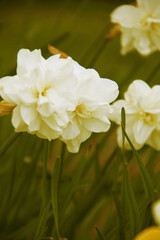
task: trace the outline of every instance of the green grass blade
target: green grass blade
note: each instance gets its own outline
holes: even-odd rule
[[[100,240],[104,240],[104,238],[101,232],[97,226],[95,226],[95,228],[97,232],[98,236]]]
[[[128,206],[129,211],[130,227],[130,239],[132,239],[140,230],[141,225],[140,222],[140,214],[135,197],[132,186],[130,180],[127,167],[127,163],[125,157],[125,136],[122,129],[123,148],[123,182],[124,188],[123,186],[124,199],[125,199]],[[122,108],[121,117],[121,126],[124,130],[125,128],[125,112]]]
[[[146,195],[146,197],[151,199],[152,201],[154,194],[154,192],[152,182],[149,175],[147,170],[144,165],[138,153],[131,142],[126,132],[123,124],[122,123],[122,128],[123,134],[126,138],[133,152],[138,164],[140,171],[143,182]],[[123,107],[122,110],[122,118],[123,116],[124,114],[125,116],[125,111]]]
[[[22,133],[15,133],[9,137],[5,143],[1,146],[0,151],[0,157],[2,157],[9,148],[17,139],[21,134]]]
[[[47,195],[48,197],[47,190],[47,165],[49,157],[50,147],[50,142],[48,140],[44,140],[44,144],[43,159],[43,175],[42,179],[43,177],[42,190],[42,195],[43,193],[42,197],[43,201],[42,208],[46,206],[47,202],[47,198],[48,200]]]
[[[32,219],[29,222],[20,228],[19,228],[11,233],[6,237],[6,240],[12,240],[14,239],[19,240],[23,239],[28,235],[30,234],[28,233],[34,232],[36,228],[38,222],[38,218],[37,217]]]
[[[43,234],[45,230],[45,225],[48,218],[49,209],[50,207],[50,202],[49,204],[47,203],[48,199],[47,188],[47,166],[49,155],[50,148],[50,144],[48,140],[44,140],[43,152],[43,168],[42,185],[42,201],[40,215],[39,225],[36,232],[34,240],[40,240],[43,235]]]
[[[50,203],[48,203],[48,204],[43,210],[42,214],[40,218],[39,223],[37,230],[35,234],[34,240],[40,240],[42,237],[45,231],[46,224],[48,217],[49,213]]]
[[[68,188],[68,190],[66,196],[64,200],[64,204],[62,210],[62,212],[64,212],[67,206],[71,200],[75,190],[78,184],[83,173],[84,168],[86,165],[86,158],[85,156],[81,159],[80,160],[80,165],[79,163],[78,168],[75,172],[72,178],[72,181]]]
[[[119,227],[121,239],[125,239],[125,224],[124,213],[123,213],[121,204],[117,196],[114,191],[112,192],[113,196],[114,202],[116,206],[117,211],[119,220],[119,226],[121,227]]]
[[[59,157],[57,157],[54,168],[52,177],[51,192],[52,205],[54,218],[55,220],[55,224],[58,237],[59,240],[60,238],[59,225],[58,208],[58,188],[60,175],[61,167],[61,158]]]

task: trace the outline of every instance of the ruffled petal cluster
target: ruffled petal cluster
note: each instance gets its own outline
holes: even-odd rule
[[[10,103],[16,104],[12,114],[12,124],[17,132],[28,132],[49,140],[59,138],[66,143],[69,151],[72,152],[78,152],[81,143],[91,136],[91,132],[104,132],[108,130],[110,126],[110,123],[107,116],[111,110],[109,104],[117,98],[118,92],[118,87],[116,83],[108,79],[102,79],[94,69],[85,69],[72,59],[69,57],[65,59],[60,58],[60,55],[56,55],[52,56],[46,60],[41,55],[41,51],[39,50],[30,51],[25,49],[21,49],[18,54],[17,75],[12,77],[5,77],[0,80],[0,94],[3,99]]]
[[[137,5],[135,6],[127,5],[123,5],[117,8],[112,12],[111,17],[111,21],[120,25],[121,33],[122,31],[121,38],[121,47],[122,45],[121,53],[124,54],[134,49],[136,49],[139,53],[143,55],[147,55],[157,50],[160,50],[160,0],[137,0]]]
[[[110,119],[120,125],[121,121],[121,110],[123,106],[125,108],[126,116],[126,131],[133,144],[136,149],[140,149],[145,143],[160,151],[160,85],[157,85],[151,88],[142,80],[136,80],[132,83],[131,83],[127,91],[124,96],[124,100],[119,100],[112,104],[113,111],[110,115]],[[121,148],[122,146],[122,136],[121,127],[118,127],[118,143]],[[130,148],[126,140],[126,148]]]

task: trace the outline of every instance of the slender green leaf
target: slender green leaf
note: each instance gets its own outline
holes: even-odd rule
[[[34,232],[36,228],[38,221],[38,217],[31,219],[30,220],[28,223],[21,227],[9,234],[6,238],[6,240],[14,240],[12,239],[20,240],[25,238],[30,232]]]
[[[15,133],[9,137],[5,143],[1,146],[0,151],[0,156],[1,158],[10,147],[17,139],[21,134],[22,133]]]
[[[100,240],[104,240],[104,238],[101,232],[97,226],[95,226],[95,228],[99,237]]]
[[[147,170],[144,165],[138,153],[131,142],[126,132],[123,123],[122,125],[122,129],[123,133],[127,140],[133,152],[138,164],[140,171],[144,186],[145,192],[146,192],[146,196],[152,200],[153,199],[154,193],[152,182],[149,175]],[[122,110],[122,116],[125,115],[125,111],[123,107]]]
[[[80,163],[77,169],[74,173],[73,178],[72,176],[72,180],[69,186],[68,187],[67,195],[66,196],[64,200],[63,209],[62,207],[62,211],[63,213],[69,203],[76,188],[78,184],[83,173],[84,168],[86,164],[86,159],[84,156],[81,160],[80,158]]]
[[[50,142],[48,140],[44,140],[44,144],[43,159],[43,178],[42,187],[43,193],[42,191],[43,204],[42,208],[46,206],[47,200],[47,195],[48,197],[47,191],[47,187],[48,189],[47,184],[47,165],[49,157],[50,147]]]
[[[114,191],[112,191],[113,197],[116,207],[118,215],[119,221],[119,227],[121,239],[124,239],[125,237],[125,218],[123,210],[122,212],[122,207],[120,202],[117,196]]]
[[[130,239],[134,239],[132,238],[139,232],[140,228],[140,215],[139,211],[135,197],[132,186],[130,180],[127,167],[127,163],[125,159],[125,136],[122,130],[123,146],[123,184],[124,186],[123,190],[124,198],[125,199],[129,209],[130,228]],[[121,128],[122,126],[124,130],[125,128],[125,112],[123,108],[122,107],[121,118]]]
[[[59,240],[60,238],[59,226],[58,207],[58,188],[60,175],[61,165],[61,158],[59,157],[57,157],[54,168],[52,177],[51,194],[52,203],[53,213],[55,221],[56,229]]]
[[[50,203],[47,204],[47,205],[43,210],[42,214],[40,218],[39,223],[37,230],[35,234],[34,240],[40,240],[42,237],[45,231],[46,223],[48,218],[50,206]]]

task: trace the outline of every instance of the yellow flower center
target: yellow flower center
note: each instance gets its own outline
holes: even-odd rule
[[[86,108],[84,104],[80,104],[79,106],[78,104],[75,110],[75,113],[80,116],[92,116],[92,112],[88,111]]]
[[[40,91],[36,90],[35,93],[36,98],[38,99],[40,94],[42,95],[40,96],[44,96],[42,97],[46,96],[46,94],[47,90],[51,87],[47,86],[45,88]]]
[[[46,86],[41,93],[42,96],[46,96],[46,91],[51,87],[47,86]]]
[[[153,124],[154,119],[153,114],[146,112],[141,112],[139,113],[140,119],[149,124]]]

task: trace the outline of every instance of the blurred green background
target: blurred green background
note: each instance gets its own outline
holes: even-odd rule
[[[109,240],[130,239],[140,230],[153,223],[149,207],[153,200],[152,196],[146,200],[143,187],[138,168],[132,154],[128,152],[130,178],[132,179],[133,190],[141,216],[141,227],[137,230],[132,230],[133,218],[130,214],[131,210],[124,210],[124,219],[120,220],[116,204],[120,197],[122,181],[122,160],[121,151],[117,148],[116,139],[116,129],[114,124],[109,132],[105,134],[94,135],[82,146],[79,154],[69,154],[60,141],[54,141],[51,145],[48,164],[46,193],[44,193],[43,184],[44,176],[43,161],[46,155],[46,147],[43,140],[25,133],[18,136],[12,135],[14,131],[11,125],[10,117],[0,118],[0,240],[32,240],[57,238],[55,223],[51,206],[51,192],[53,176],[53,167],[56,157],[63,153],[64,157],[60,177],[58,196],[59,212],[59,226],[61,236],[73,240],[84,240],[99,239],[95,228],[95,224],[103,232],[104,238]],[[114,8],[122,4],[130,3],[133,1],[113,0],[92,0],[26,1],[12,1],[0,0],[0,77],[16,74],[16,63],[17,53],[21,48],[36,49],[41,49],[43,57],[49,57],[48,43],[66,53],[85,67],[93,67],[99,72],[100,76],[114,80],[118,83],[121,97],[133,79],[143,79],[151,85],[159,84],[160,74],[160,52],[155,53],[148,57],[143,57],[134,51],[125,56],[120,56],[120,35],[109,41],[105,41],[105,36],[113,26],[110,22],[110,14]],[[159,173],[159,153],[146,146],[140,152],[152,179],[157,198],[160,194]],[[97,139],[92,148],[87,150],[93,139]],[[47,199],[49,206],[43,203],[43,198]],[[130,207],[129,203],[125,202],[121,204]]]

